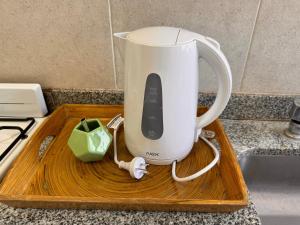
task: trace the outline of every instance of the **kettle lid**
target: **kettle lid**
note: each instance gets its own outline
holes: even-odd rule
[[[154,27],[149,27],[143,28],[130,32],[127,36],[127,40],[129,40],[135,43],[140,44],[156,46],[174,46],[178,44],[182,44],[192,40],[197,36],[202,36],[198,34],[193,32],[192,32],[179,28],[171,27],[158,26]]]

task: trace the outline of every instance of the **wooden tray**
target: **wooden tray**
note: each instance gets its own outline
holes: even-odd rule
[[[215,212],[227,212],[239,209],[247,205],[248,201],[247,191],[237,159],[227,138],[221,123],[217,120],[206,128],[216,132],[216,136],[221,148],[221,158],[220,163],[207,173],[201,177],[189,182],[181,183],[173,181],[171,177],[171,166],[156,166],[152,165],[148,166],[150,174],[137,182],[130,177],[127,171],[121,170],[114,164],[112,147],[101,162],[84,163],[76,159],[66,144],[73,127],[84,117],[89,118],[100,118],[102,122],[106,123],[115,115],[123,112],[123,106],[89,105],[63,105],[56,110],[42,125],[34,134],[16,160],[4,179],[0,187],[0,201],[8,205],[16,207],[47,208],[91,208],[149,210],[163,210]],[[209,163],[213,158],[212,150],[203,142],[199,141],[194,146],[189,156],[177,165],[177,172],[179,176],[184,176],[195,172]],[[119,159],[128,160],[132,158],[126,149],[124,142],[123,129],[119,130]],[[40,145],[47,136],[56,136],[41,157],[40,155]],[[203,113],[207,109],[199,108],[199,114]]]

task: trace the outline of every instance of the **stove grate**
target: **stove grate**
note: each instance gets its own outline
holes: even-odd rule
[[[20,140],[25,139],[27,138],[27,134],[26,134],[35,123],[35,119],[30,117],[28,118],[0,118],[0,121],[5,122],[26,122],[28,121],[29,123],[24,129],[18,126],[0,126],[0,130],[16,130],[20,131],[20,133],[8,147],[3,152],[0,156],[0,163],[5,157],[13,148]]]

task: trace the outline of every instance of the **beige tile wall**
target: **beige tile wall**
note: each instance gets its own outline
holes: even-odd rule
[[[300,0],[288,0],[284,1],[280,0],[262,0],[262,2],[258,16],[254,34],[252,39],[252,43],[245,70],[241,90],[242,92],[259,93],[269,92],[274,93],[295,94],[300,94]]]
[[[111,36],[113,32],[128,31],[147,26],[161,25],[170,26],[179,26],[217,39],[221,44],[223,50],[232,68],[233,76],[233,92],[255,93],[300,94],[300,67],[298,63],[300,59],[300,1],[296,0],[212,0],[64,0],[46,0],[42,1],[29,0],[25,1],[0,1],[0,82],[40,82],[44,88],[76,88],[105,89],[122,89],[123,83],[123,44]],[[200,90],[207,92],[215,91],[216,87],[214,75],[205,63],[200,63],[201,74]]]
[[[18,0],[13,1],[0,1],[0,82],[36,82],[41,83],[43,87],[50,88],[115,88],[112,63],[111,38],[109,24],[108,2],[104,0],[45,0],[41,1],[31,0],[24,1]]]

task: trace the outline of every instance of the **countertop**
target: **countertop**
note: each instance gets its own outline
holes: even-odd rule
[[[261,224],[254,205],[251,200],[251,192],[249,206],[245,208],[232,213],[207,213],[185,212],[155,212],[133,211],[118,211],[96,210],[65,210],[57,209],[53,210],[35,209],[20,209],[9,207],[0,203],[0,224],[119,224],[190,224],[217,224],[221,225],[236,224],[242,225],[250,224],[252,225]],[[290,140],[283,135],[284,128],[287,127],[287,122],[240,120],[223,120],[224,127],[232,142],[234,148],[237,153],[266,154],[277,154],[300,155],[300,142]]]

